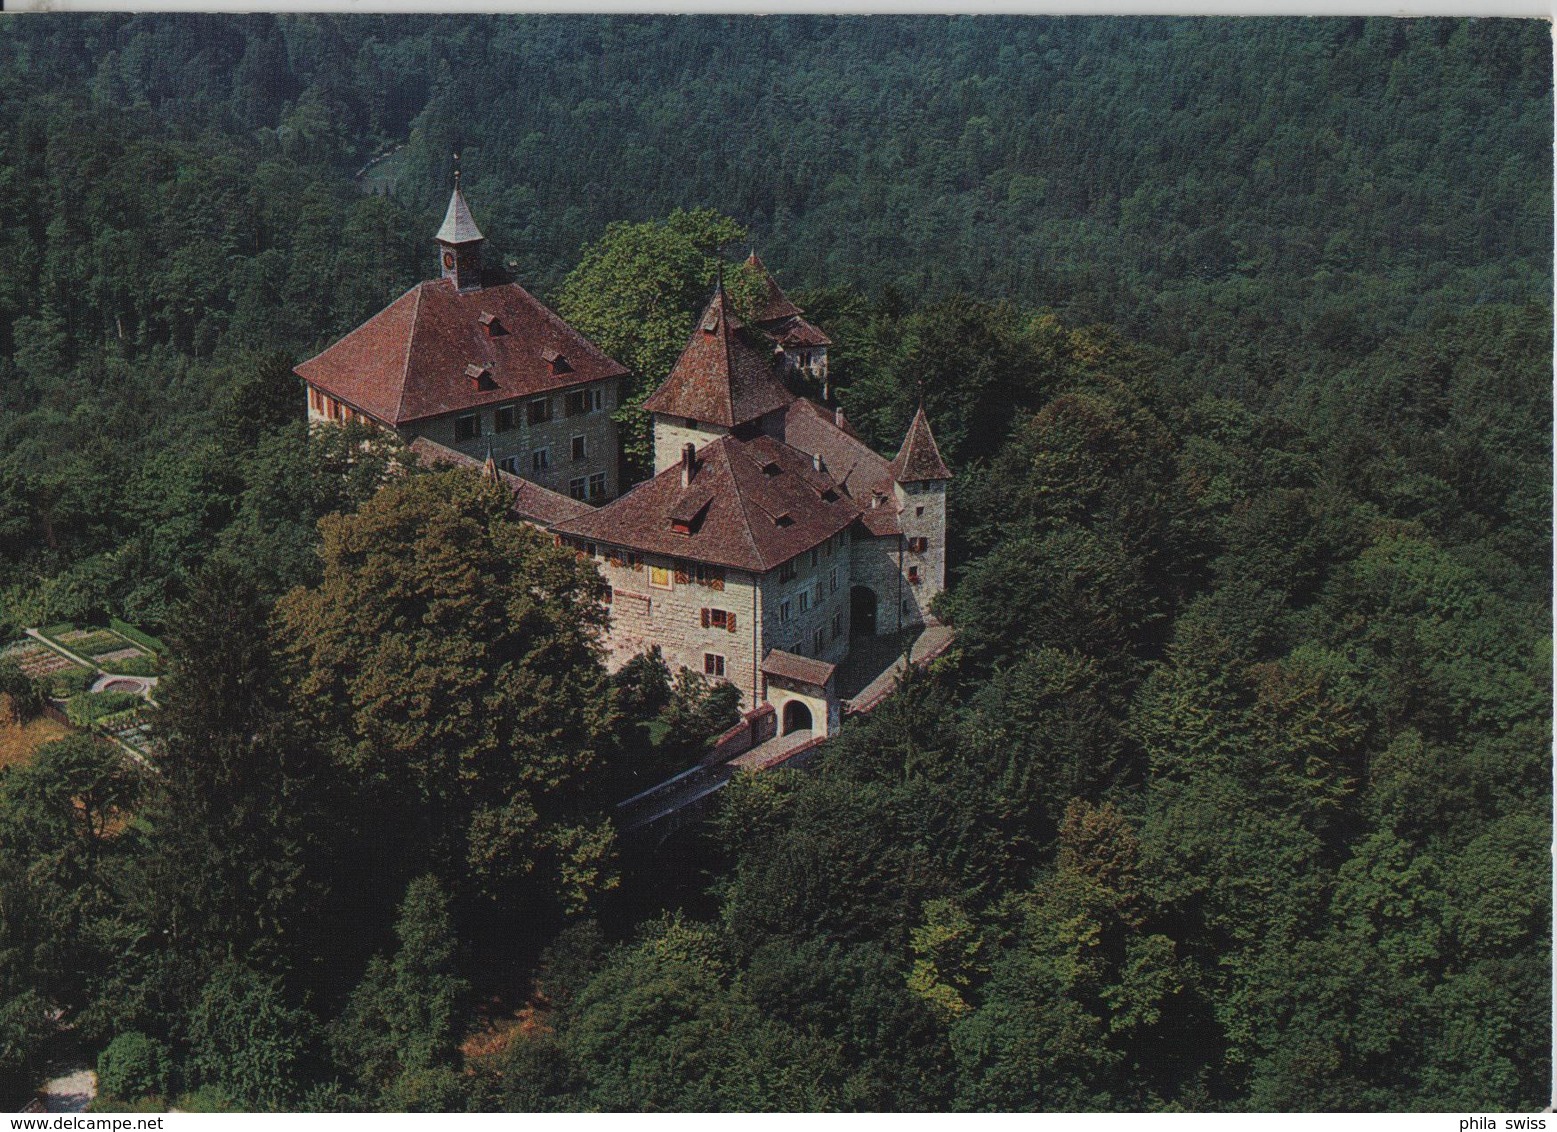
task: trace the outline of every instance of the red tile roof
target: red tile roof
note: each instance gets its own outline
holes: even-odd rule
[[[754,250],[746,262],[746,266],[760,273],[763,289],[753,321],[765,329],[767,323],[780,321],[801,315],[803,310],[787,298]]]
[[[669,377],[644,404],[645,410],[731,428],[786,406],[794,397],[775,373],[771,354],[764,342],[749,334],[735,315],[721,283],[704,312]]]
[[[496,475],[514,496],[514,512],[520,518],[545,526],[575,518],[595,510],[591,505],[550,490],[493,466],[489,471],[485,462],[419,436],[407,446],[423,465],[430,467],[449,466],[465,467]]]
[[[952,477],[939,452],[922,406],[914,417],[899,453],[892,463],[892,472],[898,482],[905,483],[938,480],[948,480]]]
[[[824,470],[838,482],[841,489],[861,506],[861,521],[874,536],[897,535],[900,530],[890,462],[870,448],[844,424],[840,427],[837,416],[807,398],[796,398],[786,412],[784,423],[785,442],[804,452],[822,456]],[[879,505],[872,508],[872,501],[880,499]]]
[[[831,339],[817,327],[802,317],[796,315],[775,323],[761,323],[762,329],[781,345],[789,349],[798,349],[824,347],[832,344]]]
[[[296,367],[295,372],[310,384],[374,418],[392,426],[624,375],[626,371],[521,287],[513,282],[460,293],[449,280],[423,282],[314,358]],[[473,382],[465,372],[472,365],[489,370],[490,384]],[[547,350],[566,358],[565,373],[546,360]]]
[[[861,513],[858,503],[840,490],[832,476],[815,470],[811,456],[764,435],[745,442],[726,435],[708,443],[695,455],[692,482],[684,487],[679,463],[591,513],[555,524],[555,531],[566,536],[763,574],[846,528]],[[678,520],[690,530],[680,534],[673,528]]]
[[[765,674],[822,688],[833,675],[837,665],[772,648],[765,656],[761,665],[761,671]]]

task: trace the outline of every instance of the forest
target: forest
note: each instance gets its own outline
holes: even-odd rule
[[[16,1109],[62,1048],[98,1068],[101,1110],[522,1111],[1520,1111],[1549,1104],[1551,999],[1552,127],[1550,26],[1537,21],[1420,19],[722,18],[30,15],[0,23],[0,646],[29,626],[120,618],[167,641],[151,772],[79,733],[0,770],[0,1095]],[[889,454],[922,402],[950,468],[947,620],[957,646],[830,742],[810,769],[737,777],[708,822],[658,847],[619,836],[612,804],[700,753],[730,701],[648,657],[610,675],[599,660],[600,579],[510,516],[502,492],[464,472],[401,474],[391,440],[355,429],[308,432],[292,367],[434,271],[433,241],[456,154],[490,253],[632,371],[639,397],[665,376],[717,273],[754,248],[832,341],[833,396],[870,443]],[[40,711],[41,689],[0,661],[0,732]]]

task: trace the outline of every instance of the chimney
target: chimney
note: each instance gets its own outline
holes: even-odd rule
[[[835,425],[841,430],[844,426],[844,414],[841,406],[835,408]]]
[[[814,470],[819,473],[823,471],[823,461],[820,454],[813,454],[812,459]]]
[[[689,486],[695,473],[695,445],[689,442],[683,445],[681,467],[681,482],[683,487]]]

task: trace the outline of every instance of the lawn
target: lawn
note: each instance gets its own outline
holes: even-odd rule
[[[0,768],[25,763],[41,745],[69,736],[72,732],[68,727],[53,720],[40,717],[22,725],[0,722]]]

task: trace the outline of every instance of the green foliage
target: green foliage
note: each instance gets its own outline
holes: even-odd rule
[[[102,692],[96,693],[84,692],[74,696],[66,703],[66,714],[71,723],[79,727],[88,727],[96,721],[145,703],[144,699],[136,693],[124,692]]]
[[[375,956],[330,1035],[337,1061],[391,1110],[436,1111],[451,1107],[448,1086],[438,1083],[456,1062],[456,1008],[467,987],[455,972],[455,937],[448,898],[437,879],[427,875],[413,881],[407,890],[395,931],[400,946],[391,960]]]
[[[99,1055],[97,1062],[98,1086],[104,1094],[123,1100],[151,1097],[168,1097],[171,1092],[174,1067],[171,1051],[164,1043],[134,1030],[117,1035]]]
[[[455,471],[391,482],[354,514],[323,520],[323,580],[317,588],[293,590],[277,607],[297,707],[325,736],[334,759],[358,780],[362,791],[400,826],[399,867],[447,869],[451,864],[478,889],[496,895],[532,877],[549,877],[565,903],[578,902],[611,882],[608,874],[588,874],[609,858],[610,842],[597,836],[600,822],[578,811],[614,722],[598,645],[604,618],[598,575],[510,516],[508,492],[466,472]]]
[[[233,962],[220,965],[203,989],[190,1018],[189,1038],[192,1050],[192,1068],[203,1084],[219,1087],[234,1103],[247,1110],[276,1110],[298,1093],[297,1076],[311,1040],[309,1015],[285,1003],[279,981]]]
[[[14,661],[7,658],[0,658],[0,696],[5,697],[4,710],[10,723],[24,723],[36,717],[42,710],[44,699],[43,693],[36,682],[29,678]]]

